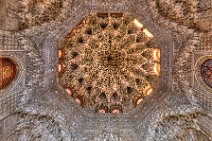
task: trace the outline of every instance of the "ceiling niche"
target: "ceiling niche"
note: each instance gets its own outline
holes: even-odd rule
[[[63,87],[67,94],[71,96],[79,105],[85,108],[90,109],[98,113],[124,113],[140,104],[154,89],[154,88],[158,83],[160,72],[160,50],[156,43],[153,35],[145,28],[143,24],[132,15],[128,13],[95,13],[87,16],[68,33],[58,48],[58,57],[59,59],[57,67],[58,73],[58,83]]]
[[[16,76],[17,72],[17,66],[16,64],[12,59],[8,58],[0,57],[0,90],[6,89],[7,87],[11,85],[11,84],[14,80]]]
[[[212,88],[212,59],[209,59],[207,60],[202,64],[201,69],[201,75],[204,82],[211,88]]]

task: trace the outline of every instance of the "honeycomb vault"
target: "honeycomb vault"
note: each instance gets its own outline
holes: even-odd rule
[[[126,13],[98,13],[96,14],[91,14],[83,19],[65,38],[58,51],[59,61],[58,68],[59,76],[59,82],[69,95],[73,97],[77,103],[84,107],[92,108],[98,112],[106,113],[107,112],[124,112],[138,105],[146,96],[150,94],[156,84],[157,84],[160,72],[160,67],[159,63],[160,57],[160,51],[156,44],[155,45],[154,37],[133,15]]]
[[[212,42],[212,0],[0,0],[0,58],[4,58],[0,63],[0,141],[212,141],[212,99],[211,76]]]

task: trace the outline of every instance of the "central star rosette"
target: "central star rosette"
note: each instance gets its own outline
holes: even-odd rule
[[[115,14],[101,13],[99,14],[92,14],[87,17],[68,34],[58,52],[59,60],[58,68],[59,74],[59,83],[65,88],[66,92],[74,98],[77,103],[84,107],[97,109],[102,112],[115,112],[119,111],[123,113],[124,109],[128,109],[134,107],[138,104],[152,91],[152,87],[155,86],[158,80],[159,73],[159,60],[160,54],[159,50],[156,46],[153,35],[144,28],[142,24],[135,19],[132,15],[119,13]]]

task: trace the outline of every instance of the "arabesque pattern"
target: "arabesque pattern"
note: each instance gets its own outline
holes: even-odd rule
[[[11,59],[7,58],[1,58],[0,56],[0,90],[5,88],[11,84],[11,83],[14,79],[16,75],[16,65]]]
[[[209,59],[205,61],[202,65],[201,70],[201,74],[204,81],[208,86],[212,88],[212,59]]]
[[[160,58],[160,51],[155,42],[154,37],[135,17],[130,14],[124,13],[99,13],[97,14],[92,14],[83,19],[66,37],[65,41],[60,47],[58,52],[59,60],[58,68],[59,74],[59,82],[66,90],[68,94],[72,95],[79,104],[86,107],[93,106],[97,109],[100,108],[100,112],[121,112],[123,108],[128,109],[126,108],[134,107],[140,103],[153,89],[153,87],[157,84],[160,72],[160,66],[159,62]]]

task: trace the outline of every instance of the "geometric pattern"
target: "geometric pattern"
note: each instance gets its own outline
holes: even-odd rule
[[[212,128],[211,108],[211,89],[203,80],[201,76],[201,67],[203,63],[212,57],[205,58],[195,68],[191,68],[191,65],[196,63],[201,56],[211,56],[211,35],[207,37],[208,42],[203,47],[208,49],[197,50],[200,56],[191,56],[191,54],[198,49],[201,36],[212,32],[208,29],[211,24],[211,0],[180,1],[174,0],[154,0],[144,1],[138,0],[134,1],[122,0],[87,0],[83,1],[67,0],[63,0],[62,11],[55,9],[60,14],[50,14],[56,12],[44,12],[47,11],[55,11],[50,4],[57,0],[36,1],[32,0],[24,0],[20,2],[26,8],[24,9],[13,1],[4,1],[0,13],[6,14],[0,18],[6,23],[0,25],[1,29],[11,30],[10,25],[13,25],[11,35],[14,35],[13,29],[16,30],[16,13],[20,11],[22,18],[18,29],[26,29],[20,33],[32,41],[33,45],[33,52],[31,46],[24,46],[26,52],[27,62],[19,60],[26,66],[26,86],[25,91],[17,91],[17,87],[15,86],[14,92],[9,91],[10,96],[2,94],[0,98],[0,136],[1,140],[64,140],[91,141],[104,140],[116,141],[118,140],[129,141],[174,140],[172,141],[185,140],[210,141]],[[160,61],[161,67],[160,80],[159,87],[153,88],[152,96],[145,98],[140,105],[129,111],[131,113],[115,115],[106,115],[86,113],[89,106],[82,105],[83,109],[68,98],[69,90],[66,95],[55,84],[55,65],[58,65],[58,71],[63,64],[59,62],[56,56],[56,52],[58,45],[58,39],[64,38],[70,30],[70,28],[76,27],[76,23],[89,13],[95,13],[97,12],[129,12],[139,18],[142,22],[154,35],[161,50],[161,57]],[[197,74],[199,78],[197,82],[202,81],[199,86],[194,80],[195,86],[191,88],[191,80]],[[11,46],[15,45],[7,39],[1,43],[0,48],[5,47],[5,50],[11,48],[4,44],[8,42]],[[64,52],[59,50],[58,53],[64,57]],[[4,3],[9,4],[5,11]],[[14,107],[16,111],[11,110],[9,107]],[[208,88],[210,92],[203,91]],[[194,70],[198,73],[191,74]],[[2,34],[0,38],[6,38]],[[204,85],[203,89],[198,88]],[[31,7],[31,3],[36,3],[32,6]],[[70,95],[75,99],[74,95]]]
[[[2,58],[1,56],[0,61],[0,90],[6,88],[8,85],[12,84],[11,83],[14,79],[16,75],[16,65],[11,59],[7,58]]]
[[[111,112],[113,113],[118,112],[132,108],[138,105],[151,92],[158,81],[160,70],[160,66],[159,62],[160,58],[160,51],[155,43],[153,35],[133,16],[127,13],[98,13],[96,14],[91,14],[85,18],[65,37],[64,41],[60,47],[58,52],[59,62],[58,66],[59,78],[59,83],[63,86],[67,93],[73,97],[77,103],[78,103],[83,107],[87,107],[102,113]]]
[[[207,60],[202,64],[201,69],[201,75],[203,79],[203,80],[208,86],[212,88],[212,59],[209,59]]]

